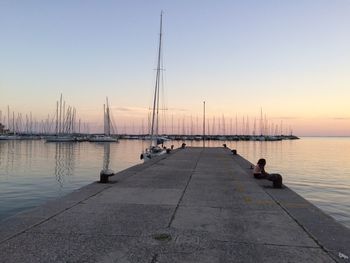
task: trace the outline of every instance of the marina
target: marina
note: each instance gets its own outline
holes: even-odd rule
[[[350,262],[350,170],[349,63],[350,59],[348,34],[350,6],[347,1],[223,1],[219,3],[208,1],[117,1],[99,2],[78,0],[55,3],[44,1],[29,4],[16,1],[6,1],[0,5],[0,29],[2,33],[0,73],[0,263],[93,262],[159,263],[294,262]]]
[[[233,155],[228,148],[195,148],[179,149],[143,164],[136,165],[113,176],[108,184],[94,183],[61,198],[8,219],[0,225],[0,244],[3,262],[21,262],[68,261],[101,262],[110,261],[147,262],[231,262],[236,260],[254,262],[258,261],[279,262],[346,262],[349,254],[350,230],[343,226],[285,186],[283,189],[274,189],[269,181],[254,179],[250,169],[251,163],[238,155]]]

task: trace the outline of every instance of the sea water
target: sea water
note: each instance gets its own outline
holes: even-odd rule
[[[0,220],[22,211],[42,204],[49,200],[65,195],[85,185],[98,180],[101,169],[108,163],[110,169],[119,171],[141,162],[139,157],[142,150],[147,147],[147,142],[139,140],[122,140],[118,143],[46,143],[42,140],[33,140],[25,141],[15,140],[13,141],[0,141]],[[256,163],[259,158],[265,158],[267,162],[266,171],[281,174],[286,185],[345,225],[350,228],[350,161],[350,137],[304,137],[299,140],[264,142],[246,141],[232,142],[214,141],[206,142],[206,147],[221,146],[225,143],[251,162]],[[203,146],[202,142],[186,141],[187,146]],[[178,147],[183,141],[168,142]]]

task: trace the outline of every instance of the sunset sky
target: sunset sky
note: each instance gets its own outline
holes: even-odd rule
[[[230,122],[238,116],[239,123],[248,116],[250,121],[260,117],[261,108],[269,121],[277,125],[282,121],[286,127],[291,127],[296,135],[350,135],[350,0],[295,0],[291,1],[269,0],[262,1],[204,0],[155,1],[81,0],[40,1],[30,0],[0,0],[0,107],[3,121],[7,114],[7,106],[16,113],[26,114],[30,112],[39,120],[55,114],[57,101],[62,92],[68,105],[75,106],[81,119],[97,128],[102,125],[102,113],[105,96],[109,98],[115,121],[120,130],[146,124],[154,86],[160,10],[164,10],[164,26],[165,103],[167,110],[168,124],[172,115],[176,126],[185,119],[187,123],[192,116],[193,120],[202,116],[202,102],[206,101],[208,119],[225,119],[227,130]]]

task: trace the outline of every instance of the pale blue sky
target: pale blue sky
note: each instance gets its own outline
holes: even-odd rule
[[[325,119],[344,118],[335,134],[350,133],[350,109],[348,101],[350,97],[350,33],[350,0],[238,1],[115,1],[30,1],[0,0],[0,109],[5,110],[8,104],[16,111],[26,112],[32,110],[36,115],[54,113],[56,101],[62,91],[68,103],[75,106],[85,118],[95,119],[99,116],[105,96],[109,97],[112,105],[116,108],[115,115],[141,117],[142,108],[150,106],[153,86],[160,10],[164,10],[164,59],[166,71],[166,94],[168,107],[172,109],[182,109],[189,114],[200,114],[203,99],[207,101],[209,113],[230,116],[237,114],[258,115],[261,107],[273,118],[300,119],[294,124],[301,132],[307,119],[314,121],[316,131],[323,127]],[[325,133],[335,132],[325,127]]]

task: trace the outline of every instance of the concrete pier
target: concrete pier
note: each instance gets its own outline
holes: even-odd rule
[[[253,179],[249,162],[238,155],[233,155],[228,148],[186,148],[180,149],[144,164],[134,166],[111,177],[108,184],[93,183],[62,198],[10,218],[0,224],[0,262],[174,262],[346,262],[350,261],[350,230],[343,226],[288,188],[274,189],[270,181]]]

